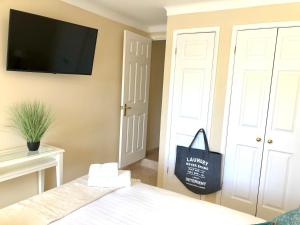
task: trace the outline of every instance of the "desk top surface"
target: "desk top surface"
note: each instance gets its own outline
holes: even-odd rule
[[[29,151],[27,147],[28,146],[21,146],[13,148],[8,149],[0,150],[0,166],[4,166],[10,164],[14,162],[15,163],[27,161],[39,158],[47,157],[48,156],[53,155],[64,152],[64,150],[59,148],[42,144],[44,145],[41,145],[38,151]]]

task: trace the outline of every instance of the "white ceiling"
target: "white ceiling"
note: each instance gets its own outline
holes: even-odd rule
[[[100,15],[122,23],[127,24],[151,33],[156,32],[165,32],[167,17],[167,13],[170,15],[195,12],[219,10],[233,8],[239,8],[271,4],[293,2],[300,2],[300,0],[61,0],[63,1]]]
[[[169,6],[176,6],[184,4],[189,4],[202,2],[208,0],[84,0],[92,2],[100,6],[115,12],[128,18],[132,20],[137,21],[143,25],[153,27],[162,25],[166,24],[167,20],[166,9],[165,11],[164,7]],[[209,0],[212,1],[219,1],[217,0]]]
[[[165,31],[165,27],[167,19],[166,11],[164,7],[166,6],[177,5],[184,3],[196,3],[200,1],[208,1],[206,0],[63,0],[63,1],[77,6],[93,12],[113,19],[133,26],[146,31],[151,32],[158,32]],[[217,0],[209,0],[212,1],[219,1]]]

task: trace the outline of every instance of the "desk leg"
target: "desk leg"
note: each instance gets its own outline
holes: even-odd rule
[[[44,170],[40,170],[39,172],[38,170],[38,190],[39,194],[43,193],[44,191],[44,182],[45,172]]]
[[[56,157],[57,164],[56,167],[56,181],[57,187],[63,184],[63,153],[59,153]]]

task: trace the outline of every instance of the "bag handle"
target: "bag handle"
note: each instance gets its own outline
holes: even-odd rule
[[[202,128],[198,130],[194,137],[194,138],[191,143],[189,147],[189,149],[191,149],[199,134],[202,133],[203,133],[204,144],[205,146],[205,151],[210,151],[207,138],[205,131],[203,128]]]

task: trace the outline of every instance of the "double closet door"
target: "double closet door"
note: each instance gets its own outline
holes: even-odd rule
[[[300,27],[290,27],[288,28],[279,28],[248,30],[238,31],[236,45],[231,93],[230,108],[227,130],[226,151],[222,197],[220,204],[267,219],[300,206],[300,70]]]

